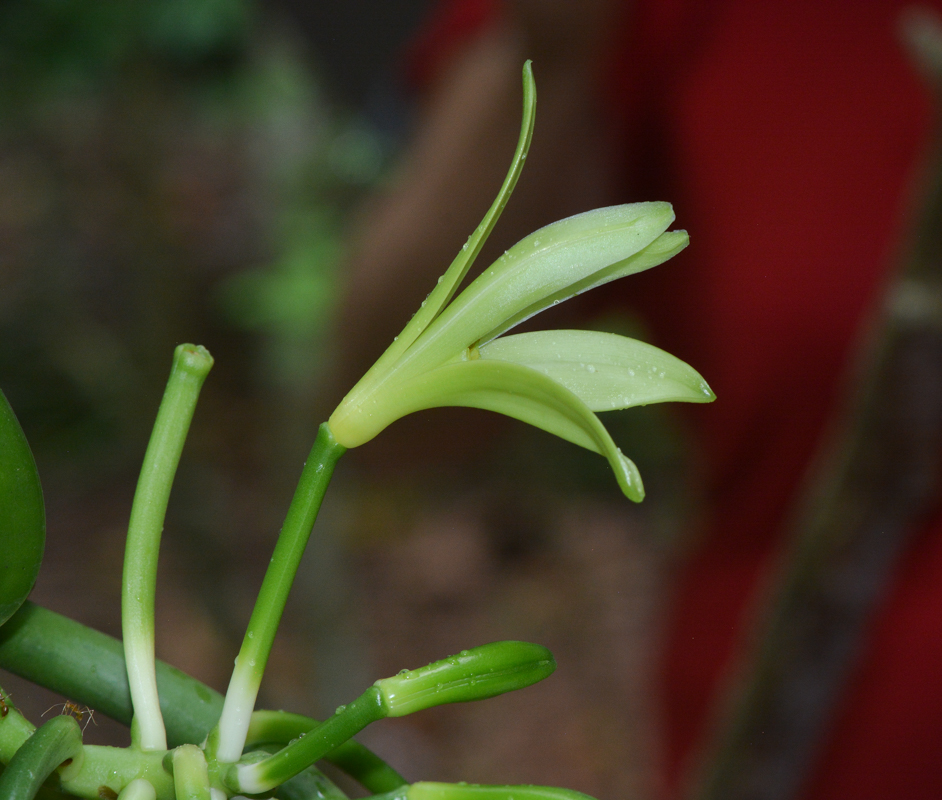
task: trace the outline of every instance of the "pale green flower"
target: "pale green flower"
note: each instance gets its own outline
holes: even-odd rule
[[[503,336],[509,329],[548,307],[607,282],[658,265],[683,249],[689,241],[685,231],[666,231],[675,218],[671,206],[664,202],[638,203],[594,210],[548,225],[517,243],[452,300],[453,295],[496,221],[518,177],[532,134],[535,94],[528,64],[524,70],[524,121],[513,165],[490,211],[413,318],[376,363],[343,400],[327,422],[337,442],[348,448],[367,442],[396,419],[422,409],[445,406],[468,406],[492,410],[520,419],[607,457],[626,496],[636,501],[643,498],[643,487],[636,465],[620,452],[594,412],[667,401],[710,402],[715,396],[700,375],[682,361],[653,346],[618,335],[586,331],[559,330]]]

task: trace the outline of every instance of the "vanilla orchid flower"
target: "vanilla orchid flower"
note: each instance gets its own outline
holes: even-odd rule
[[[664,401],[710,402],[715,396],[701,376],[684,362],[651,345],[614,334],[586,331],[558,330],[503,336],[508,330],[548,307],[605,283],[658,265],[682,250],[689,243],[686,231],[666,231],[675,218],[670,204],[662,202],[637,203],[593,210],[551,224],[525,237],[452,299],[497,220],[519,176],[531,140],[535,105],[535,90],[529,63],[524,68],[524,119],[514,161],[495,202],[444,275],[399,336],[333,412],[327,423],[337,442],[347,448],[365,443],[394,421],[417,410],[446,406],[468,406],[496,411],[534,425],[606,456],[625,495],[639,502],[645,494],[637,466],[618,449],[595,413]]]

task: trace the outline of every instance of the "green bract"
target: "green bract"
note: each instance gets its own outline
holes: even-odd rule
[[[523,642],[505,641],[480,646],[416,670],[406,670],[395,676],[377,681],[374,685],[379,689],[386,715],[392,717],[402,716],[445,703],[484,699],[528,686],[545,678],[555,670],[556,664],[551,652],[540,645]]]
[[[594,412],[667,401],[710,402],[715,396],[701,376],[684,362],[650,345],[613,334],[579,331],[529,333],[498,339],[506,331],[548,307],[607,282],[656,266],[682,250],[689,241],[685,231],[666,231],[675,218],[670,204],[661,202],[637,203],[593,210],[546,226],[516,244],[452,300],[454,294],[498,218],[518,178],[532,134],[535,95],[529,63],[524,68],[524,121],[512,166],[490,210],[422,306],[393,343],[335,410],[327,423],[339,443],[348,448],[365,443],[398,418],[419,410],[444,406],[467,406],[492,410],[527,422],[607,457],[626,496],[638,502],[645,494],[637,467],[616,446]]]

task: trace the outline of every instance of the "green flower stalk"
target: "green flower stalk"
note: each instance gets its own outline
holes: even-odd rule
[[[122,629],[130,690],[141,748],[145,750],[163,750],[168,746],[157,690],[154,641],[154,611],[158,552],[172,483],[201,388],[213,364],[213,359],[205,348],[183,343],[175,349],[172,368],[144,460],[131,511],[125,554],[122,588]]]
[[[451,299],[497,220],[518,178],[531,139],[535,105],[535,91],[529,63],[524,67],[524,121],[512,166],[491,209],[418,311],[394,342],[338,406],[327,422],[337,442],[349,449],[367,442],[395,420],[419,410],[444,406],[467,406],[497,411],[533,425],[606,456],[625,495],[638,502],[645,496],[640,475],[634,463],[620,452],[594,412],[664,401],[710,402],[716,397],[701,376],[684,362],[650,345],[612,334],[583,331],[550,331],[497,338],[535,314],[590,289],[661,264],[688,245],[685,231],[666,231],[675,218],[670,204],[662,202],[638,203],[594,210],[548,225],[520,241],[457,296]]]
[[[529,686],[549,676],[556,666],[553,656],[545,647],[524,642],[504,641],[473,648],[416,670],[404,670],[396,676],[379,680],[352,703],[339,707],[333,716],[320,725],[303,731],[285,747],[270,756],[262,757],[257,752],[251,753],[225,771],[223,779],[231,791],[255,794],[273,789],[346,742],[367,725],[384,718],[403,716],[442,704],[480,700]],[[268,723],[273,726],[278,723],[269,716]]]

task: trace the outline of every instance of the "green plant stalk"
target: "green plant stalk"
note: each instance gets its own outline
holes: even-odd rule
[[[80,729],[76,721],[70,716],[57,716],[44,724],[20,747],[0,776],[0,798],[7,800],[32,800],[45,780],[66,761],[80,762],[84,756]]]
[[[342,707],[325,722],[276,753],[261,761],[233,764],[223,775],[224,783],[233,791],[248,794],[254,794],[269,791],[302,771],[370,724],[386,716],[380,691],[376,687],[372,687],[351,703]]]
[[[97,710],[127,726],[131,723],[132,707],[122,642],[57,613],[27,601],[0,631],[0,667]],[[222,695],[166,663],[158,661],[156,667],[157,680],[170,746],[201,742],[218,719],[222,706]]]
[[[351,704],[339,707],[331,718],[318,727],[301,733],[280,751],[261,761],[253,757],[251,761],[234,765],[224,773],[224,780],[231,789],[252,794],[268,790],[284,782],[319,759],[371,723],[383,718],[402,716],[442,704],[481,700],[531,685],[552,674],[556,665],[552,655],[545,647],[525,642],[503,641],[473,648],[414,670],[404,670],[394,677],[379,680]],[[266,714],[257,718],[253,737],[283,736],[299,728],[298,721]]]
[[[388,792],[407,784],[403,777],[370,750],[353,740],[348,740],[330,752],[325,759],[356,779],[373,793]],[[286,745],[293,740],[300,738],[319,726],[319,722],[303,715],[280,711],[260,710],[252,714],[246,741],[247,747],[269,744]]]
[[[61,784],[64,790],[73,795],[90,799],[108,796],[106,789],[117,795],[135,780],[142,779],[153,785],[157,797],[163,800],[172,800],[174,796],[174,779],[164,763],[167,751],[141,751],[137,749],[84,745],[84,761],[75,775],[63,776]]]
[[[140,728],[140,747],[145,750],[166,750],[167,741],[156,684],[154,641],[154,604],[159,546],[171,487],[201,387],[213,364],[213,359],[203,347],[184,344],[175,349],[172,368],[145,455],[131,512],[125,554],[122,588],[122,630],[131,697]]]
[[[202,750],[194,745],[183,745],[173,751],[172,758],[173,775],[176,800],[211,800],[209,775],[205,756]]]
[[[406,789],[383,795],[381,800],[506,800],[510,798],[517,800],[593,800],[589,796],[576,791],[553,787],[522,785],[513,786],[504,785],[455,784],[435,782],[417,782]]]
[[[57,613],[27,601],[0,631],[0,667],[95,709],[126,725],[131,723],[132,708],[121,642]],[[170,665],[157,660],[157,681],[170,744],[201,743],[219,719],[223,704],[222,695]],[[348,741],[324,757],[374,793],[387,792],[406,783],[395,770],[358,742]],[[10,718],[19,717],[24,728],[5,745],[4,728],[0,723],[0,760],[8,760],[35,728],[17,713],[7,700]],[[317,726],[317,720],[290,713],[299,727],[298,733],[276,743],[282,744]],[[260,715],[281,714],[285,712],[255,712]]]
[[[222,763],[234,763],[240,758],[261,680],[286,601],[336,463],[347,449],[337,443],[327,424],[322,424],[303,470],[251,616],[229,685],[219,726],[218,748],[213,755]]]
[[[276,789],[274,796],[280,800],[348,800],[348,796],[342,791],[326,776],[314,767],[310,767]]]

